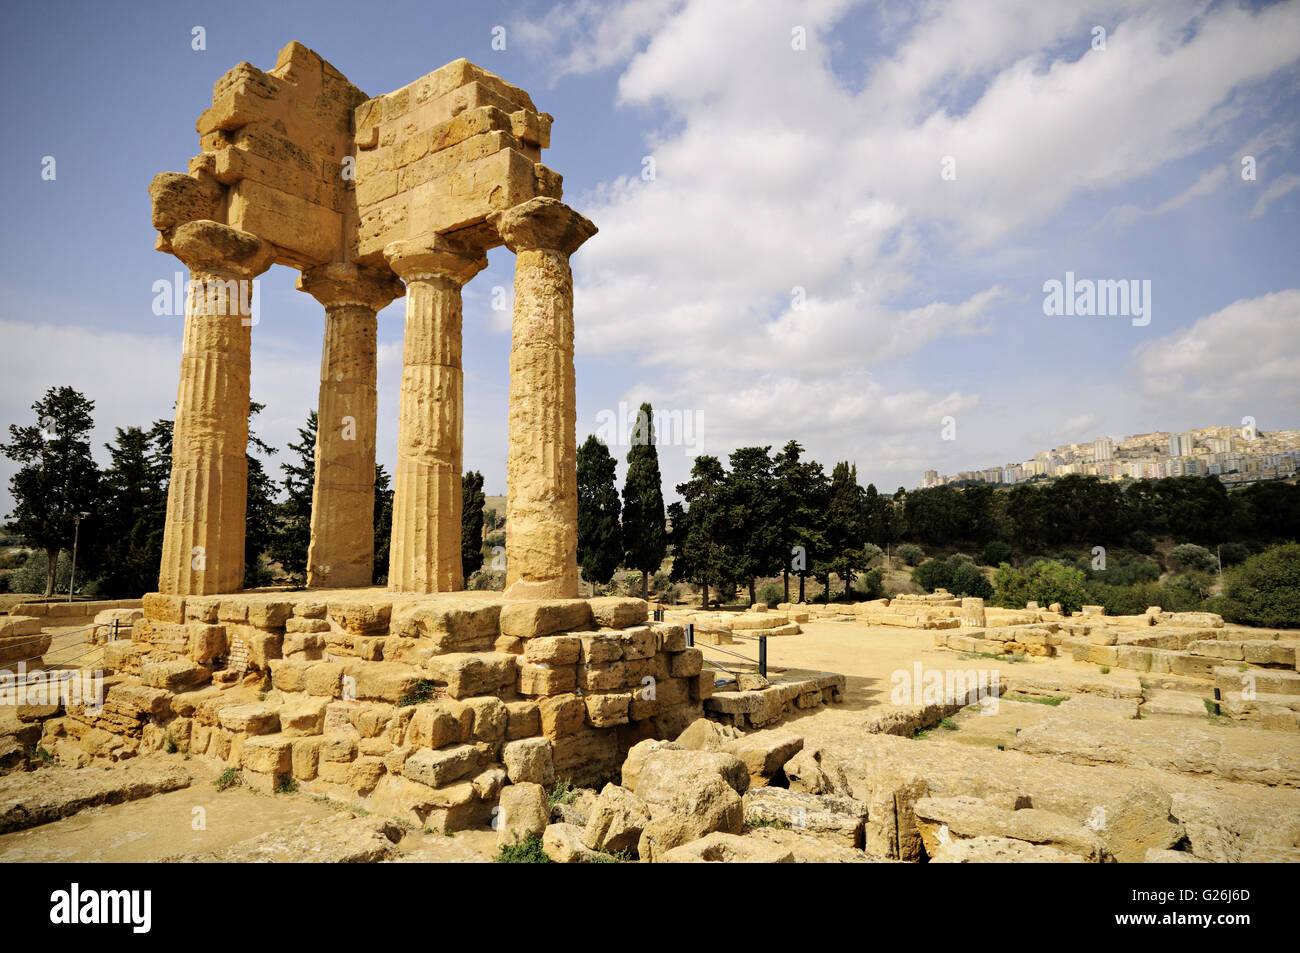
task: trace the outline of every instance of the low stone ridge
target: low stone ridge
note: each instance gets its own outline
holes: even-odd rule
[[[344,814],[308,820],[286,830],[271,831],[218,850],[170,857],[165,862],[188,863],[373,863],[394,859],[397,852],[394,845],[402,836],[402,829],[387,821]]]
[[[52,767],[29,773],[12,774],[4,779],[0,804],[0,833],[7,833],[49,823],[90,808],[127,802],[187,787],[192,783],[191,774],[178,767],[144,762],[127,764],[111,770],[100,768],[67,769]]]
[[[1048,847],[1078,855],[1086,861],[1099,862],[1113,859],[1107,846],[1097,834],[1067,817],[1040,809],[1007,810],[990,805],[977,798],[976,797],[923,798],[916,802],[914,810],[919,830],[928,855],[933,856],[954,839],[990,836],[1015,840]]]

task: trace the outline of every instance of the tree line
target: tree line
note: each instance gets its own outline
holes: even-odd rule
[[[107,449],[110,463],[102,469],[94,459],[90,437],[95,403],[71,387],[50,388],[33,406],[35,424],[9,426],[9,440],[0,450],[20,467],[9,482],[14,505],[5,530],[36,552],[44,567],[44,596],[54,595],[61,567],[75,543],[77,589],[104,598],[132,598],[157,588],[171,470],[172,420],[156,420],[148,426],[119,427]],[[314,487],[317,414],[312,410],[275,474],[267,465],[280,452],[259,437],[252,424],[265,405],[250,403],[244,588],[270,585],[276,563],[288,582],[305,582]],[[462,559],[466,579],[482,566],[485,516],[482,474],[471,470],[463,478]],[[374,517],[375,537],[374,584],[387,582],[393,495],[391,478],[382,465],[376,463]]]

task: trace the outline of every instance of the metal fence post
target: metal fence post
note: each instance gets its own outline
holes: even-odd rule
[[[767,636],[759,636],[759,674],[766,679],[767,673]]]
[[[687,623],[686,628],[686,642],[688,647],[693,647],[695,643],[694,640],[694,623]]]

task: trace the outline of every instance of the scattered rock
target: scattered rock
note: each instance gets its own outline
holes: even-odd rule
[[[726,862],[737,863],[793,863],[794,859],[792,852],[769,842],[721,832],[716,832],[699,839],[667,851],[660,857],[660,862],[669,863]]]
[[[649,808],[638,796],[624,788],[607,783],[592,808],[583,836],[583,843],[592,850],[609,853],[635,851],[642,832],[652,819]]]

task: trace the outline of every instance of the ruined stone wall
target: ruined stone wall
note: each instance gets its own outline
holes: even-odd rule
[[[702,654],[686,645],[682,625],[648,622],[644,601],[619,598],[509,602],[472,596],[399,599],[332,599],[308,592],[205,597],[149,596],[132,640],[105,645],[105,667],[115,670],[102,714],[76,708],[46,722],[42,744],[62,760],[78,763],[93,757],[122,758],[172,745],[240,768],[247,782],[268,790],[293,778],[302,786],[438,829],[486,822],[504,784],[522,782],[595,786],[617,777],[626,751],[639,740],[675,737],[703,712],[702,702],[712,694],[713,674],[701,672]]]

